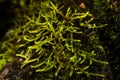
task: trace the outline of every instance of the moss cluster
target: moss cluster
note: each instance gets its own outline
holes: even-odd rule
[[[76,79],[78,78],[85,79],[86,75],[88,77],[94,76],[105,77],[105,75],[101,71],[104,65],[109,64],[105,61],[102,61],[100,56],[104,54],[104,49],[100,44],[98,40],[100,38],[96,35],[95,30],[105,26],[106,25],[95,26],[97,25],[92,22],[93,21],[93,17],[92,16],[89,12],[81,13],[76,10],[72,11],[70,7],[67,8],[66,13],[61,10],[65,7],[59,7],[51,2],[52,1],[45,1],[43,2],[39,2],[35,4],[35,2],[31,2],[32,7],[29,13],[25,16],[26,18],[24,23],[26,23],[23,25],[19,24],[19,27],[9,30],[6,35],[6,40],[1,43],[1,47],[0,56],[1,60],[0,63],[1,67],[7,62],[11,61],[15,58],[19,58],[20,59],[16,59],[21,62],[21,70],[25,68],[25,67],[29,67],[34,70],[37,75],[39,75],[33,78],[34,79],[41,78],[41,80],[44,79],[51,79],[55,78],[59,80],[61,79],[63,80],[67,80],[73,77]]]

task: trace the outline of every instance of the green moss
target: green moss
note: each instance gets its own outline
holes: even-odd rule
[[[36,72],[41,75],[39,78],[44,79],[51,79],[56,78],[60,79],[61,78],[65,80],[71,78],[75,75],[77,80],[77,76],[81,76],[81,80],[84,76],[84,74],[88,77],[92,76],[96,76],[105,77],[105,75],[98,71],[105,65],[108,64],[106,61],[98,60],[102,58],[97,58],[97,56],[101,55],[98,53],[104,53],[104,49],[99,43],[98,38],[100,38],[96,35],[95,30],[99,28],[106,26],[104,25],[97,26],[95,23],[92,22],[93,18],[91,14],[89,12],[83,13],[78,12],[77,10],[74,11],[73,12],[69,6],[67,10],[65,15],[62,11],[62,7],[61,9],[50,1],[44,1],[46,2],[42,2],[34,4],[34,2],[30,4],[34,10],[29,14],[24,17],[26,17],[26,21],[24,25],[19,24],[19,27],[9,30],[8,34],[6,36],[8,39],[1,44],[2,45],[1,50],[2,48],[1,54],[12,55],[16,58],[18,57],[22,60],[21,69],[28,66]],[[92,30],[92,34],[88,33],[85,32],[90,30]],[[2,59],[1,64],[2,63],[4,59]],[[2,58],[5,56],[0,56]],[[7,59],[6,63],[9,60]],[[96,66],[93,65],[96,64]]]

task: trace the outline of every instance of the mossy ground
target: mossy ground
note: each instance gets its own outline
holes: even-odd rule
[[[99,21],[100,20],[94,22],[93,17],[89,12],[85,12],[88,10],[81,10],[75,11],[75,8],[79,7],[75,5],[68,7],[69,3],[73,3],[71,2],[66,3],[64,7],[59,2],[56,4],[57,1],[49,2],[37,1],[30,0],[27,5],[23,0],[19,2],[20,7],[19,8],[15,8],[13,12],[17,14],[14,19],[14,26],[7,33],[3,39],[4,41],[1,42],[2,47],[1,48],[0,54],[1,60],[1,69],[6,63],[6,66],[2,69],[0,77],[0,79],[17,80],[51,80],[102,80],[100,79],[108,80],[112,79],[112,73],[110,67],[110,65],[104,66],[108,63],[106,57],[107,56],[106,51],[106,47],[102,46],[101,38],[98,34],[100,29],[101,30],[107,26],[105,23],[98,23]],[[18,2],[12,2],[15,4]]]

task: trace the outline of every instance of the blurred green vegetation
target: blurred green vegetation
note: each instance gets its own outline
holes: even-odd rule
[[[16,61],[21,64],[15,64],[20,66],[20,69],[17,68],[18,73],[14,74],[17,78],[11,77],[5,77],[5,79],[32,80],[37,80],[39,79],[44,80],[48,79],[50,80],[54,79],[59,80],[96,80],[103,79],[105,80],[112,79],[112,75],[114,80],[117,80],[119,78],[119,72],[115,72],[120,70],[119,59],[120,55],[116,53],[119,52],[120,45],[119,37],[120,32],[119,27],[120,23],[120,15],[118,6],[118,2],[108,0],[104,1],[94,0],[92,5],[90,4],[91,2],[86,0],[82,1],[86,4],[86,9],[80,9],[79,4],[75,4],[83,2],[79,0],[69,0],[71,1],[65,0],[62,1],[58,0],[24,0],[16,1],[18,0],[13,0],[12,4],[19,6],[15,7],[13,11],[16,14],[13,20],[14,26],[8,31],[0,42],[0,70],[3,71],[4,67],[7,63]],[[14,69],[12,73],[15,73]],[[26,77],[26,71],[28,75]]]

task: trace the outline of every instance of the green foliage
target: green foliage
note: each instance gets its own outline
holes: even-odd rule
[[[8,57],[12,56],[16,58],[17,57],[21,58],[23,63],[22,62],[21,69],[25,67],[29,66],[37,72],[40,73],[44,73],[48,75],[49,76],[41,75],[43,79],[50,79],[56,77],[62,77],[62,79],[68,78],[73,76],[74,75],[82,76],[84,74],[88,77],[92,76],[96,76],[105,77],[105,75],[98,71],[105,65],[109,63],[108,62],[100,60],[102,58],[98,57],[100,58],[97,57],[101,55],[100,53],[104,53],[104,49],[100,44],[98,40],[98,36],[95,31],[100,28],[106,26],[106,23],[105,25],[101,25],[99,26],[92,22],[93,21],[93,17],[92,16],[89,12],[83,13],[78,12],[77,10],[74,11],[73,12],[69,6],[65,14],[63,13],[62,8],[60,8],[56,5],[55,5],[50,1],[44,1],[46,2],[35,3],[37,4],[31,3],[31,4],[34,10],[34,6],[36,8],[38,8],[32,12],[29,12],[33,14],[27,15],[26,16],[26,23],[23,25],[19,25],[17,28],[9,30],[9,31],[6,36],[7,40],[2,43],[1,44],[1,55],[4,54],[8,56]],[[3,59],[0,61],[1,65],[5,64],[9,59],[6,59],[6,62],[3,60],[4,56],[0,56]],[[88,31],[92,30],[92,32],[88,33],[86,32]],[[93,65],[96,64],[96,66]]]
[[[11,53],[10,55],[10,53],[14,52],[9,48],[11,44],[7,43],[9,42],[4,41],[3,43],[0,43],[0,45],[2,45],[0,48],[1,49],[0,54],[0,72],[4,66],[5,66],[7,62],[12,61],[13,57]],[[5,49],[8,48],[10,49]]]

